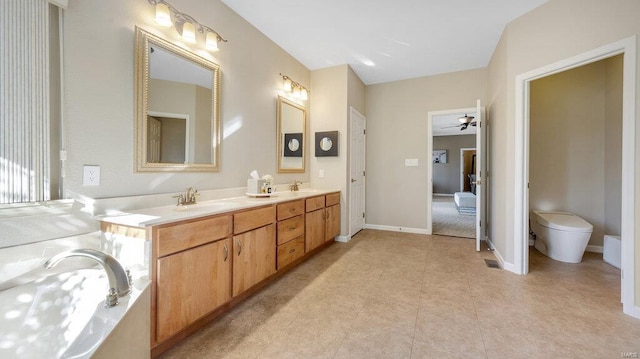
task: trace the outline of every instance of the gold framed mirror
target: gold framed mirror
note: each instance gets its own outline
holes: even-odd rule
[[[135,49],[135,106],[136,172],[163,171],[217,171],[219,167],[220,134],[219,107],[220,70],[218,65],[189,51],[141,29],[136,26]]]
[[[277,97],[277,145],[278,173],[305,173],[306,143],[306,108],[281,96]]]

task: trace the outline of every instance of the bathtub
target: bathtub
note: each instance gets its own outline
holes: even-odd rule
[[[144,358],[149,356],[149,310],[150,296],[149,281],[143,276],[134,276],[132,291],[129,295],[119,298],[117,306],[109,308],[103,306],[108,287],[108,280],[103,269],[92,261],[81,258],[67,258],[52,270],[45,270],[42,265],[50,256],[67,249],[100,247],[100,233],[86,235],[0,249],[0,358],[89,358],[114,357]]]

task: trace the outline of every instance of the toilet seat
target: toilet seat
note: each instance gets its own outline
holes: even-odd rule
[[[593,232],[593,226],[589,223],[580,217],[571,213],[561,212],[546,212],[535,210],[532,212],[536,214],[536,222],[542,226],[555,230],[573,232]]]

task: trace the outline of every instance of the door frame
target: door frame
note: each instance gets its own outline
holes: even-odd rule
[[[528,223],[529,203],[528,192],[529,170],[529,130],[530,82],[534,80],[601,60],[620,54],[624,54],[623,79],[622,182],[621,243],[621,298],[624,313],[640,319],[640,307],[635,307],[635,278],[634,269],[639,259],[635,252],[635,234],[637,230],[635,222],[637,195],[635,178],[636,164],[636,127],[635,123],[636,119],[636,35],[624,39],[558,62],[518,75],[515,80],[515,102],[514,135],[515,142],[514,185],[514,258],[513,271],[519,274],[527,274],[529,269]]]
[[[426,158],[428,159],[426,168],[427,174],[427,182],[426,215],[427,223],[426,234],[430,235],[433,234],[432,211],[433,187],[433,164],[432,160],[433,146],[433,117],[435,116],[462,113],[476,113],[478,107],[469,107],[465,108],[435,111],[429,111],[427,114],[427,153]]]

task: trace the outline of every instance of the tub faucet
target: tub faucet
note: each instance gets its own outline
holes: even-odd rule
[[[131,289],[131,280],[129,270],[125,270],[121,264],[112,256],[100,251],[92,249],[74,249],[57,254],[45,262],[44,268],[49,269],[54,267],[62,260],[69,257],[77,256],[89,258],[94,260],[100,264],[106,272],[109,283],[110,293],[113,296],[111,289],[114,289],[118,297],[123,297],[130,293]]]

